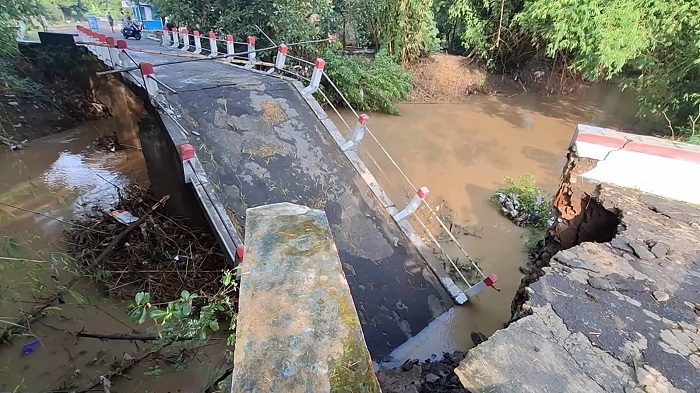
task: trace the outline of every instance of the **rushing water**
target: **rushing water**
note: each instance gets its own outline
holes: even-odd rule
[[[462,104],[398,104],[401,116],[371,114],[368,125],[379,141],[395,160],[415,186],[428,186],[431,192],[428,199],[434,207],[442,202],[449,207],[451,221],[467,228],[471,235],[458,236],[459,241],[487,274],[496,273],[500,279],[496,286],[502,291],[488,290],[466,306],[456,308],[431,327],[430,333],[417,338],[400,357],[428,358],[432,353],[472,347],[470,333],[474,331],[490,335],[509,319],[511,301],[522,277],[518,268],[527,262],[524,246],[529,231],[518,227],[502,216],[489,200],[505,176],[517,177],[524,173],[533,173],[539,186],[551,194],[556,191],[569,142],[578,123],[625,129],[632,128],[636,107],[633,96],[605,86],[594,86],[575,96],[545,98],[531,93],[512,97],[473,96],[470,102]],[[379,182],[397,205],[401,205],[412,192],[400,174],[385,157],[369,135],[361,143],[360,154]],[[351,120],[352,115],[345,111],[342,116]],[[337,121],[337,114],[330,114]]]
[[[119,124],[112,119],[84,124],[72,130],[35,141],[25,150],[14,152],[0,149],[0,238],[0,329],[35,305],[33,297],[47,295],[57,280],[63,282],[70,280],[71,275],[66,269],[62,231],[75,215],[96,205],[107,206],[116,200],[116,187],[134,181],[142,184],[147,178],[143,156],[136,148],[114,153],[94,150],[91,142],[101,134],[110,135]],[[125,353],[135,356],[137,349],[146,346],[126,341],[104,341],[75,337],[75,333],[83,329],[88,332],[142,334],[144,329],[130,324],[124,302],[108,298],[93,284],[86,281],[66,295],[66,302],[52,315],[32,324],[28,336],[15,338],[10,345],[0,344],[0,391],[41,392],[59,388],[62,384],[88,380],[109,371],[111,363],[122,360]],[[114,388],[121,392],[195,391],[207,384],[207,377],[218,372],[223,355],[214,345],[200,351],[200,355],[214,355],[206,361],[192,361],[188,370],[177,371],[165,363],[144,362],[143,366],[132,372],[130,379],[121,378],[114,381]],[[41,345],[31,354],[22,356],[22,345],[41,338]],[[143,376],[147,370],[156,366],[167,374],[162,377]]]

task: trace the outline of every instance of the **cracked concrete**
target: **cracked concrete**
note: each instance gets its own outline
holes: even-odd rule
[[[581,177],[596,163],[579,158],[572,152],[564,172],[562,185],[555,199],[555,205],[561,218],[540,250],[534,254],[513,305],[513,319],[506,329],[496,332],[489,340],[470,350],[457,372],[465,386],[474,392],[654,392],[698,392],[700,384],[700,254],[700,207],[609,184],[592,183]]]

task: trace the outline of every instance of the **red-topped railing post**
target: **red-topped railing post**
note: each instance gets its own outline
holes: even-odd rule
[[[216,34],[212,31],[210,31],[209,36],[210,53],[210,57],[214,57],[218,56],[218,49],[216,39],[217,39]]]
[[[179,46],[179,36],[178,32],[179,32],[178,28],[174,28],[176,27],[172,28],[172,36],[173,42],[171,46],[173,48],[178,48]]]
[[[416,194],[414,196],[409,202],[405,208],[394,216],[394,218],[397,223],[402,220],[407,218],[414,214],[418,207],[423,203],[429,192],[428,188],[424,186],[417,190]]]
[[[202,47],[200,33],[199,31],[195,30],[193,33],[195,47],[194,54],[200,54],[202,51]]]
[[[189,32],[187,28],[182,28],[181,31],[181,36],[183,44],[183,46],[180,50],[187,51],[188,51],[190,46],[189,41]]]
[[[249,36],[248,35],[247,40],[248,63],[245,67],[249,68],[253,68],[253,64],[256,60],[256,47],[255,49],[256,38],[253,36]]]
[[[358,122],[352,136],[351,140],[348,141],[341,146],[341,151],[346,151],[358,145],[360,140],[362,139],[365,133],[366,129],[366,121],[368,120],[369,116],[365,114],[361,114],[358,118]]]
[[[317,58],[314,64],[314,67],[310,81],[310,84],[303,91],[303,93],[312,94],[316,92],[319,88],[325,66],[325,62],[322,58]]]
[[[226,38],[226,48],[227,56],[233,56],[235,52],[234,43],[234,38],[233,36],[229,34],[230,35],[226,35],[225,40]]]

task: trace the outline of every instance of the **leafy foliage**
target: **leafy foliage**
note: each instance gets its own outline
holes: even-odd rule
[[[514,208],[517,209],[516,222],[519,218],[524,223],[530,224],[536,228],[545,228],[549,226],[549,222],[553,215],[552,208],[545,191],[536,186],[534,177],[530,174],[526,173],[517,178],[505,177],[504,180],[505,185],[497,190],[493,200],[496,202],[503,204],[503,202],[499,201],[499,197],[503,196],[516,201]]]
[[[537,0],[440,0],[440,10],[448,9],[449,21],[464,27],[460,38],[464,46],[473,48],[492,68],[514,68],[533,58],[545,58],[557,65],[562,65],[592,81],[603,79],[618,79],[622,86],[636,89],[639,93],[640,116],[668,114],[674,125],[684,124],[700,102],[700,7],[700,2],[693,0],[663,0],[651,3],[641,0],[563,0],[559,1]]]
[[[179,338],[191,338],[201,341],[205,341],[211,332],[216,332],[220,330],[220,322],[226,320],[230,321],[230,330],[235,330],[236,313],[231,297],[237,289],[236,283],[233,279],[233,272],[225,271],[221,278],[221,287],[216,294],[211,295],[192,293],[184,289],[179,299],[171,301],[164,305],[155,305],[150,303],[150,294],[146,292],[140,292],[135,295],[134,301],[129,307],[129,314],[133,323],[142,324],[151,321],[152,327],[162,339],[162,344],[167,344]],[[227,341],[227,345],[232,346],[235,342],[235,334],[231,333]]]
[[[399,65],[392,60],[384,48],[376,56],[373,60],[360,56],[350,56],[341,54],[333,50],[324,51],[323,57],[327,63],[325,72],[355,109],[362,111],[375,111],[399,114],[393,103],[394,100],[406,100],[412,87],[411,76]],[[324,90],[331,101],[341,103],[343,101],[328,84],[324,79]]]

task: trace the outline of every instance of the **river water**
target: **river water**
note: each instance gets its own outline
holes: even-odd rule
[[[518,227],[502,216],[489,200],[506,176],[517,177],[525,173],[533,174],[538,185],[553,194],[558,187],[567,148],[578,123],[630,130],[636,122],[634,116],[637,109],[633,96],[611,86],[586,87],[580,94],[563,97],[544,97],[534,94],[523,94],[512,97],[472,96],[470,102],[457,104],[398,104],[401,116],[370,114],[368,127],[416,187],[426,186],[431,190],[428,199],[432,206],[445,206],[451,221],[466,228],[470,235],[456,236],[458,240],[486,274],[496,273],[499,278],[496,287],[502,291],[488,290],[465,306],[454,308],[409,345],[394,354],[399,362],[407,358],[428,358],[434,353],[473,347],[470,332],[481,332],[488,335],[501,328],[510,316],[510,304],[522,277],[518,268],[527,262],[524,246],[530,231]],[[369,135],[365,137],[358,152],[384,189],[398,206],[404,206],[408,196],[414,193]],[[456,247],[446,247],[453,258],[460,255]],[[354,118],[348,111],[340,111],[345,119]],[[328,113],[339,124],[336,113]]]
[[[116,187],[132,182],[142,184],[148,181],[144,160],[140,150],[132,149],[116,152],[96,151],[91,142],[101,135],[110,135],[119,124],[111,119],[83,124],[69,131],[33,141],[29,148],[15,152],[0,148],[0,231],[0,330],[36,304],[33,299],[52,293],[57,283],[71,280],[70,264],[66,264],[62,234],[69,221],[79,213],[96,205],[107,207],[117,199]],[[0,344],[0,391],[42,392],[58,388],[63,384],[84,381],[108,372],[113,362],[122,360],[125,352],[133,356],[146,346],[125,341],[104,341],[74,337],[77,331],[107,333],[144,334],[144,328],[131,324],[126,313],[127,303],[107,297],[87,280],[65,295],[66,304],[57,305],[61,310],[33,324],[27,337],[16,337],[11,344]],[[218,374],[223,353],[212,345],[199,351],[200,356],[212,357],[192,362],[187,370],[176,370],[165,361],[159,363],[149,362],[132,372],[132,379],[122,378],[113,382],[120,392],[191,392],[207,385],[207,377]],[[38,338],[42,341],[33,353],[22,356],[22,346]]]
[[[371,113],[369,128],[416,186],[429,186],[431,205],[443,205],[454,223],[467,227],[471,234],[458,236],[459,241],[487,274],[496,273],[500,278],[497,286],[501,291],[488,290],[466,306],[453,308],[402,351],[401,358],[428,358],[431,354],[471,347],[470,332],[477,331],[490,335],[510,317],[510,303],[521,278],[518,268],[526,262],[523,246],[527,231],[517,227],[500,215],[489,199],[504,177],[532,173],[541,187],[553,194],[557,187],[566,149],[577,122],[626,129],[633,123],[636,107],[631,96],[605,86],[595,86],[575,96],[546,98],[529,94],[506,97],[473,96],[469,102],[461,104],[399,104],[400,117]],[[61,234],[67,220],[96,204],[109,204],[116,199],[115,187],[131,181],[142,183],[148,181],[143,156],[135,149],[114,153],[96,151],[90,144],[99,135],[112,133],[116,123],[107,120],[84,124],[72,130],[35,141],[24,151],[12,152],[0,148],[0,203],[16,206],[0,205],[0,324],[32,308],[31,296],[44,294],[54,281],[66,278]],[[78,289],[83,302],[70,298],[59,314],[32,325],[32,337],[14,339],[14,346],[0,345],[0,391],[44,391],[62,381],[83,380],[98,375],[125,353],[135,353],[134,343],[74,339],[74,333],[81,330],[104,333],[132,333],[140,330],[127,320],[125,303],[104,297],[87,281]],[[204,349],[202,359],[183,372],[163,366],[168,378],[149,377],[118,381],[121,392],[193,391],[205,385],[207,377],[221,367],[220,354]],[[368,135],[363,141],[360,152],[377,179],[399,206],[413,192]],[[41,338],[43,344],[33,353],[22,357],[21,345],[34,340],[34,336]],[[141,375],[156,364],[147,364],[138,371]]]

